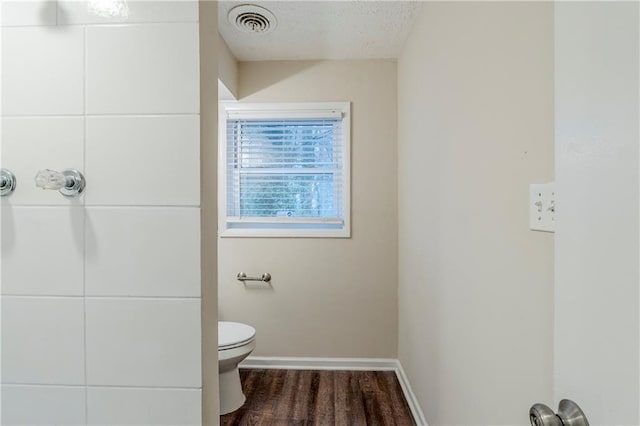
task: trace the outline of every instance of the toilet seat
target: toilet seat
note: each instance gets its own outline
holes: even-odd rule
[[[218,321],[218,351],[232,349],[247,345],[255,339],[256,330],[252,327],[248,325],[240,323],[223,321]]]

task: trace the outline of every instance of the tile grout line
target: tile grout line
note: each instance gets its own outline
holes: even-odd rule
[[[0,335],[0,384],[3,380],[2,357],[3,349],[2,339]],[[2,135],[4,135],[3,124],[0,120],[0,155],[3,151],[2,149],[3,143],[3,139]],[[2,253],[0,253],[0,294],[2,291],[2,272],[1,274],[3,259]],[[0,386],[0,410],[1,412],[2,400],[4,399],[2,395],[2,386]],[[4,45],[3,41],[3,37],[4,31],[0,31],[0,46]],[[2,213],[0,210],[0,235],[2,232]],[[2,303],[0,303],[0,322],[2,319]],[[2,64],[2,55],[0,55],[0,70],[3,69]],[[2,102],[0,102],[0,115],[2,115],[3,110],[2,106]],[[2,12],[3,4],[0,2],[0,15]],[[2,79],[0,79],[0,92],[2,89]],[[7,206],[3,201],[0,205],[3,207]],[[2,245],[2,240],[0,240],[0,248]],[[4,164],[0,161],[0,165],[4,166]],[[0,422],[2,416],[0,412]],[[0,327],[1,330],[1,324]]]
[[[85,117],[94,118],[183,118],[200,117],[199,113],[192,112],[182,113],[172,113],[168,112],[156,113],[144,113],[134,112],[124,113],[120,112],[118,113],[104,113],[82,114],[75,114],[71,113],[67,114],[2,114],[0,117],[3,119],[26,119],[71,118],[81,118]]]
[[[90,300],[97,300],[140,301],[144,300],[155,301],[165,301],[184,302],[202,299],[198,296],[146,296],[136,295],[132,296],[122,295],[92,295],[88,296],[84,295],[55,295],[33,294],[1,294],[0,298],[29,299],[31,300],[36,299],[68,299],[75,300],[79,299]]]
[[[118,22],[113,23],[91,22],[64,23],[60,24],[58,21],[57,10],[56,11],[56,23],[46,24],[31,24],[9,25],[0,25],[0,28],[7,29],[19,29],[42,28],[42,27],[47,28],[60,26],[61,27],[85,27],[90,26],[100,28],[120,28],[124,27],[129,28],[152,25],[182,25],[197,24],[200,22],[196,20],[170,20],[162,21]]]
[[[58,209],[62,208],[77,209],[81,208],[84,209],[169,209],[199,209],[200,205],[136,205],[114,204],[91,204],[75,205],[67,204],[69,205],[59,204],[19,204],[7,204],[6,207],[17,208],[51,208]]]
[[[82,199],[83,216],[82,233],[83,248],[82,252],[83,300],[83,331],[84,367],[84,423],[88,424],[89,419],[88,408],[88,384],[87,365],[88,361],[87,346],[87,309],[86,286],[86,261],[87,253],[86,232],[87,216],[86,208],[85,195]],[[82,162],[83,172],[86,176],[86,156],[87,134],[87,85],[88,53],[87,26],[83,26],[83,49],[84,53],[83,64],[83,160]]]
[[[91,385],[59,384],[37,383],[19,383],[7,382],[2,384],[2,386],[25,387],[56,388],[78,388],[107,389],[124,389],[147,390],[178,391],[200,391],[202,387],[180,386],[172,386],[164,385],[150,386],[128,385],[113,385],[105,384]]]

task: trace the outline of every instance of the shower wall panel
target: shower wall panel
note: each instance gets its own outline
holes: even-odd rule
[[[194,1],[128,2],[127,16],[103,17],[93,6],[106,2],[2,2],[1,165],[17,174],[17,191],[1,200],[2,232],[2,424],[200,424],[201,407],[199,107],[198,4]],[[83,195],[74,198],[36,188],[33,179],[37,171],[48,168],[60,171],[69,168],[80,170],[88,181]]]

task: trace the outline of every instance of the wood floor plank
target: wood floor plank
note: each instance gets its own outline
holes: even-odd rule
[[[348,378],[348,402],[349,424],[352,425],[367,425],[367,416],[365,396],[359,379],[360,374],[355,374],[352,372],[347,371],[346,373]]]
[[[263,370],[267,372],[265,377],[270,379],[264,382],[264,387],[268,389],[267,396],[268,394],[267,400],[265,401],[256,402],[252,407],[253,410],[262,413],[264,419],[274,419],[278,398],[282,395],[285,384],[286,374],[286,370]]]
[[[334,391],[335,426],[349,426],[349,400],[348,396],[349,392],[349,374],[345,371],[334,371],[332,373],[334,377],[334,386],[333,393]]]
[[[378,372],[366,371],[359,374],[360,388],[363,394],[363,398],[364,402],[366,419],[368,425],[396,425],[393,416],[393,411],[390,405],[389,400],[382,389],[378,380]]]
[[[414,422],[409,405],[405,398],[399,382],[396,376],[395,372],[389,371],[379,376],[379,379],[383,382],[386,389],[385,393],[390,400],[390,404],[393,411],[393,416],[398,426],[409,426],[414,424]]]
[[[275,420],[284,420],[289,419],[293,420],[292,415],[294,408],[297,384],[300,374],[299,370],[285,370],[284,384],[283,385],[281,394],[274,400],[275,404],[273,418]]]
[[[316,370],[315,374],[318,380],[317,393],[315,400],[315,405],[309,409],[310,414],[309,423],[316,426],[329,425],[337,424],[335,416],[334,392],[335,374],[331,371],[326,373],[330,374],[322,374]]]
[[[296,370],[242,369],[240,376],[247,400],[241,408],[220,418],[220,424],[224,426],[239,425],[282,426],[311,425],[324,426],[395,425],[404,426],[415,425],[408,406],[394,372],[332,371]]]
[[[309,417],[307,416],[308,409],[309,401],[314,401],[316,396],[311,393],[313,392],[311,384],[312,380],[312,371],[299,370],[298,373],[298,379],[296,384],[295,395],[292,410],[290,416],[294,421],[305,420]]]
[[[265,379],[265,372],[261,370],[247,370],[243,377],[241,374],[241,381],[243,386],[244,393],[247,399],[246,408],[250,410],[252,405],[258,405],[268,397],[264,393],[262,384]]]

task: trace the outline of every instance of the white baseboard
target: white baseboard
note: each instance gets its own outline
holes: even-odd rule
[[[240,364],[239,368],[264,369],[283,369],[306,370],[340,370],[363,371],[393,371],[395,372],[412,414],[417,425],[422,426],[428,426],[427,422],[415,396],[400,362],[396,359],[374,358],[326,358],[304,357],[266,357],[250,356]]]
[[[417,425],[421,425],[428,426],[425,416],[410,385],[410,383],[405,373],[399,360],[395,360],[397,364],[397,368],[395,372],[406,399],[415,421]]]
[[[326,358],[304,357],[262,357],[250,356],[240,364],[240,368],[267,369],[319,370],[341,370],[364,371],[395,371],[397,368],[397,359],[369,358]]]

